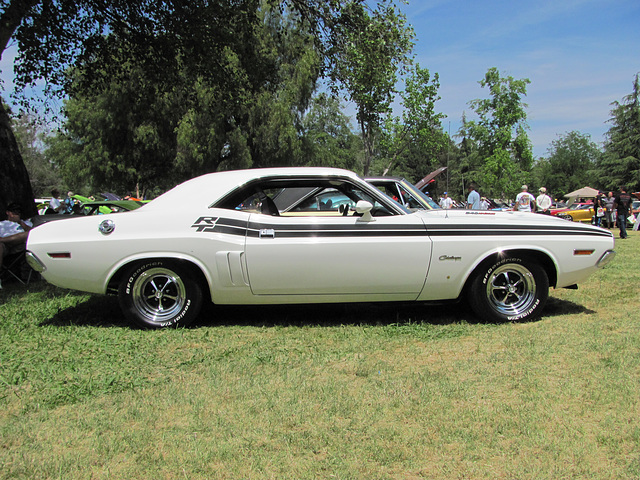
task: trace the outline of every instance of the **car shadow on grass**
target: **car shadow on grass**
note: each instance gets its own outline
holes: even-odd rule
[[[595,314],[596,311],[589,309],[582,305],[566,300],[553,297],[549,297],[543,313],[543,317],[551,317],[560,316],[568,314]]]
[[[479,322],[464,304],[437,305],[420,303],[349,303],[351,304],[281,305],[241,306],[219,305],[206,306],[193,327],[224,326],[251,326],[262,327],[285,326],[298,326],[377,325],[383,326],[393,324],[418,323],[424,322],[436,325],[444,325],[463,322],[474,323]]]
[[[129,328],[131,326],[120,310],[117,298],[114,296],[98,295],[91,295],[89,299],[74,306],[59,311],[51,317],[42,321],[41,326],[47,325],[64,327],[65,326],[80,326]]]
[[[316,326],[356,325],[382,326],[396,324],[425,323],[436,325],[447,325],[459,323],[478,324],[488,324],[492,323],[478,318],[465,302],[444,304],[414,303],[379,303],[296,305],[266,305],[246,306],[206,304],[191,328],[236,326],[271,327],[282,326],[297,326],[301,327]],[[81,326],[133,328],[120,311],[116,296],[92,295],[89,299],[75,306],[59,311],[51,317],[42,321],[40,325],[68,326],[72,325]],[[544,318],[560,316],[565,314],[596,313],[578,304],[550,297],[543,314]]]

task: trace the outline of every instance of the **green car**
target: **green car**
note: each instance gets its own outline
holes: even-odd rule
[[[142,202],[131,200],[104,200],[102,201],[97,201],[82,203],[82,209],[79,215],[96,215],[122,212],[134,210],[142,206]]]

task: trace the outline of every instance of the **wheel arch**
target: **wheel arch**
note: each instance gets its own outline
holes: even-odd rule
[[[522,248],[516,248],[512,249],[508,249],[495,252],[487,256],[473,267],[466,279],[462,292],[463,297],[467,293],[473,278],[478,270],[503,258],[511,256],[518,256],[532,260],[540,264],[546,272],[549,282],[549,286],[555,288],[558,276],[556,263],[550,255],[546,252],[534,249]]]
[[[209,301],[211,301],[211,291],[209,282],[201,266],[191,259],[164,255],[155,255],[131,259],[119,265],[110,278],[107,285],[107,294],[117,294],[119,285],[125,276],[127,272],[131,269],[133,265],[141,264],[148,261],[159,260],[174,262],[184,268],[189,270],[193,277],[199,285]]]

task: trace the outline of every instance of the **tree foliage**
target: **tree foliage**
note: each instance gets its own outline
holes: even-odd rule
[[[438,73],[433,74],[433,79],[428,69],[415,65],[406,79],[404,90],[400,92],[401,102],[403,108],[401,116],[389,115],[383,129],[381,143],[382,174],[386,175],[393,172],[417,181],[432,171],[434,166],[438,164],[438,156],[442,154],[447,147],[448,139],[442,130],[441,120],[445,117],[444,114],[436,112],[435,104],[440,98],[438,91],[440,86]]]
[[[260,12],[261,22],[253,28],[252,48],[262,52],[260,65],[245,64],[239,53],[229,48],[217,62],[225,67],[226,78],[223,86],[215,77],[194,74],[187,64],[180,63],[167,75],[172,82],[159,82],[144,68],[144,60],[129,54],[113,59],[126,74],[112,80],[106,88],[100,89],[84,80],[87,73],[93,76],[101,64],[86,64],[75,69],[77,83],[70,84],[71,99],[65,104],[68,117],[64,134],[59,135],[54,149],[69,181],[88,179],[94,189],[108,187],[123,190],[138,188],[145,192],[165,189],[182,180],[208,172],[224,169],[289,165],[299,163],[302,155],[301,120],[315,86],[319,70],[319,57],[309,30],[278,10],[265,7]],[[256,68],[268,70],[257,73]]]
[[[469,104],[478,116],[478,120],[464,121],[459,135],[474,142],[477,149],[477,154],[482,163],[479,169],[477,181],[486,189],[486,193],[498,196],[514,194],[526,179],[533,162],[532,147],[527,135],[526,112],[527,105],[521,101],[526,94],[526,87],[530,83],[529,79],[517,80],[510,76],[503,78],[495,67],[489,69],[479,84],[489,89],[489,98],[472,100]]]
[[[50,94],[73,94],[73,88],[108,87],[112,82],[126,79],[127,71],[110,59],[123,57],[124,53],[140,60],[139,65],[153,82],[171,86],[177,65],[184,66],[193,77],[201,77],[231,98],[242,98],[246,88],[253,92],[278,69],[260,43],[254,43],[254,29],[261,23],[260,12],[264,5],[292,13],[291,22],[304,23],[309,28],[321,60],[321,71],[331,67],[326,55],[329,44],[335,39],[333,32],[350,18],[341,14],[346,5],[349,10],[365,0],[287,0],[283,2],[273,0],[141,0],[0,0],[0,48],[3,53],[12,39],[17,43],[18,52],[14,66],[16,86],[21,87],[33,85],[43,78],[46,82],[45,91]],[[4,160],[0,169],[0,182],[3,200],[20,199],[28,208],[32,197],[27,173],[15,142],[8,116],[0,119],[1,156]],[[66,77],[66,71],[78,65],[95,65],[101,68],[85,69],[82,77]],[[231,143],[242,145],[245,140],[235,131]],[[244,78],[233,74],[236,68],[247,73]],[[27,214],[35,213],[33,207],[24,209]],[[286,35],[287,28],[283,25],[279,34]]]
[[[358,3],[349,4],[343,13],[346,20],[336,32],[335,42],[329,57],[332,62],[331,78],[334,82],[334,91],[340,85],[348,100],[356,104],[356,118],[363,142],[364,152],[363,174],[368,174],[375,155],[383,120],[391,111],[391,105],[395,97],[398,73],[410,63],[409,54],[413,46],[414,33],[404,16],[400,14],[392,0],[383,0],[377,6],[375,11],[370,14],[366,6]]]
[[[622,102],[613,102],[610,121],[612,125],[607,134],[607,139],[605,143],[605,154],[598,166],[598,176],[603,183],[603,187],[613,190],[622,187],[635,191],[640,191],[640,82],[639,77],[637,73],[634,79],[632,92],[623,98]]]
[[[335,167],[358,171],[361,167],[361,158],[362,146],[361,139],[352,132],[350,119],[344,114],[339,99],[322,93],[312,100],[311,106],[303,121],[303,129],[302,136],[305,147],[300,165]]]
[[[591,140],[590,136],[577,131],[573,131],[560,136],[552,142],[547,159],[542,159],[533,167],[533,175],[537,185],[546,187],[550,194],[557,198],[562,198],[565,194],[585,186],[599,187],[599,180],[593,176],[593,170],[600,160],[602,153],[596,143]]]

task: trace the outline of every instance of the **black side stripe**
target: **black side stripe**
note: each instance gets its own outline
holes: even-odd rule
[[[210,233],[214,232],[240,236],[259,237],[261,230],[268,229],[274,230],[276,238],[357,237],[414,236],[451,237],[486,236],[557,236],[562,235],[577,236],[581,235],[607,237],[612,237],[611,231],[599,230],[581,226],[551,226],[493,225],[430,225],[426,226],[418,225],[396,225],[392,226],[379,224],[345,225],[338,224],[326,225],[301,224],[295,225],[278,225],[267,223],[248,222],[234,219],[216,218],[210,225],[194,224],[198,232]]]

